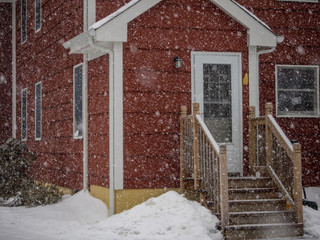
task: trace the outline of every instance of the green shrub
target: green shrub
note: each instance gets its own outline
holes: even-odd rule
[[[0,205],[9,206],[27,206],[31,207],[41,205],[55,203],[61,199],[61,194],[56,186],[45,186],[37,184],[35,182],[29,175],[30,168],[32,163],[36,158],[35,154],[34,154],[28,150],[27,146],[17,139],[9,138],[5,144],[0,147]]]

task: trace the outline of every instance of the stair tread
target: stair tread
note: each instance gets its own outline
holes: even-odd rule
[[[230,177],[227,179],[232,180],[270,180],[273,178],[269,177]]]
[[[265,228],[282,227],[287,227],[285,226],[294,227],[299,227],[303,225],[304,224],[299,224],[292,222],[290,223],[285,223],[267,224],[250,224],[236,225],[232,225],[226,226],[226,229],[240,229],[257,228]]]
[[[287,214],[291,214],[294,212],[288,211],[254,211],[250,212],[250,211],[248,212],[230,212],[229,215],[246,215],[261,214],[259,215],[268,214],[283,214],[283,213]]]
[[[239,192],[244,191],[275,191],[278,189],[276,188],[231,188],[233,189],[229,189],[229,191],[235,191]]]
[[[229,200],[229,203],[234,203],[249,202],[277,202],[286,201],[282,199],[245,199],[243,200]]]

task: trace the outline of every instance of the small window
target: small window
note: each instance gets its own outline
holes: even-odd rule
[[[285,116],[306,117],[319,116],[319,66],[297,66],[277,65],[276,68],[276,84],[277,92],[276,96],[277,106],[277,116]]]
[[[22,43],[26,42],[27,38],[27,0],[21,0],[21,43]]]
[[[41,0],[35,0],[35,31],[38,32],[41,28]]]
[[[74,67],[74,124],[73,128],[74,138],[78,139],[82,138],[83,120],[83,116],[82,107],[83,103],[82,96],[82,64],[80,64]]]
[[[35,139],[37,140],[41,140],[42,122],[42,83],[40,82],[35,85]]]
[[[22,96],[21,99],[21,139],[24,141],[28,140],[27,139],[27,89],[23,89],[21,95]]]

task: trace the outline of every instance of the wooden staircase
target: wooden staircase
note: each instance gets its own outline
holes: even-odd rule
[[[225,239],[239,240],[250,239],[276,238],[302,236],[303,234],[303,225],[295,223],[295,215],[294,211],[287,211],[286,201],[283,198],[281,193],[274,184],[271,178],[263,178],[243,177],[241,178],[229,178],[229,223],[225,228]]]
[[[185,106],[181,107],[180,130],[180,152],[181,168],[180,177],[181,189],[192,189],[200,194],[200,202],[220,218],[221,229],[226,239],[235,240],[294,237],[303,236],[304,232],[303,223],[301,168],[301,146],[297,143],[292,144],[276,122],[272,115],[272,104],[266,104],[266,115],[261,117],[255,117],[254,107],[250,107],[249,128],[249,177],[229,177],[228,172],[226,146],[217,144],[201,117],[199,113],[199,104],[195,103],[193,107],[193,114],[187,116],[187,110]],[[250,177],[252,176],[265,176],[263,177]]]

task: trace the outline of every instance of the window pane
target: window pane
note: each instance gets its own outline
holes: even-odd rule
[[[204,98],[204,120],[213,136],[218,143],[227,142],[232,142],[232,121],[231,90],[231,65],[223,64],[203,64],[203,74],[204,82],[203,80]]]
[[[35,124],[36,124],[35,126],[36,130],[35,128],[36,139],[40,139],[41,137],[41,125],[42,125],[41,121],[42,115],[41,111],[42,107],[41,105],[42,105],[41,101],[42,97],[41,91],[42,85],[43,84],[40,83],[36,84],[36,100],[35,104],[36,104],[35,110],[36,112],[35,116],[36,120]]]
[[[22,140],[26,140],[27,136],[27,91],[25,88],[22,92],[22,99],[21,112],[22,110],[21,117],[21,136]]]
[[[318,114],[318,71],[317,67],[305,66],[307,67],[281,66],[277,66],[277,87],[278,85],[277,94],[277,107],[278,115],[294,115],[298,116],[301,115],[312,116]]]
[[[36,11],[35,15],[36,13],[35,18],[35,23],[36,31],[40,29],[41,27],[41,0],[35,0]]]
[[[21,41],[22,43],[26,41],[27,39],[27,4],[26,0],[21,0]]]
[[[74,73],[74,119],[74,125],[75,123],[74,130],[74,136],[77,137],[81,137],[82,135],[82,66],[79,66],[75,68]]]
[[[278,69],[278,87],[281,89],[314,89],[315,87],[315,81],[316,73],[315,69],[309,68],[287,68],[286,67]]]

